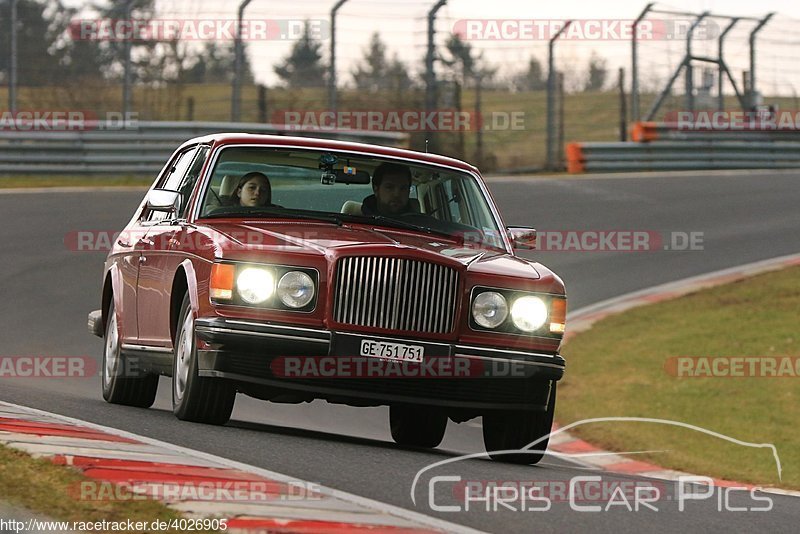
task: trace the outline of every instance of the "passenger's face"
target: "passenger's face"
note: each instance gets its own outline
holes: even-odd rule
[[[385,175],[382,180],[379,187],[372,187],[377,200],[377,208],[380,213],[394,215],[403,211],[409,201],[410,187],[409,181],[406,176],[398,175]]]
[[[244,206],[253,207],[266,205],[269,201],[270,197],[270,192],[269,185],[266,179],[262,177],[253,177],[242,186],[240,193],[240,205]]]

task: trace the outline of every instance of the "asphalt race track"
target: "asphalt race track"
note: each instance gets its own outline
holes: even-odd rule
[[[435,512],[428,506],[429,475],[459,475],[465,480],[521,480],[566,481],[577,475],[597,475],[574,463],[548,457],[537,467],[519,467],[478,459],[461,461],[423,475],[415,507],[409,493],[416,472],[433,462],[483,450],[479,420],[459,425],[451,423],[442,446],[434,452],[406,449],[393,445],[388,430],[388,409],[356,408],[324,404],[282,405],[261,402],[239,395],[232,420],[225,428],[180,422],[172,415],[168,380],[163,378],[155,407],[143,410],[106,404],[100,394],[99,376],[84,378],[0,378],[0,399],[133,432],[266,468],[488,532],[553,531],[631,532],[636,531],[795,531],[800,511],[800,499],[773,495],[773,508],[767,512],[733,512],[724,509],[716,498],[688,503],[685,511],[679,511],[671,486],[655,512],[645,507],[637,512],[618,505],[607,512],[577,512],[566,502],[553,502],[549,511],[487,510],[478,503],[467,512]],[[751,172],[728,175],[695,175],[522,181],[517,178],[490,182],[490,188],[508,224],[531,225],[541,230],[632,230],[658,232],[702,232],[703,250],[627,252],[526,252],[553,269],[565,280],[572,310],[621,294],[694,275],[800,251],[800,172]],[[63,236],[77,230],[121,230],[142,198],[143,191],[0,193],[1,226],[0,286],[2,290],[1,356],[90,356],[100,362],[102,342],[86,332],[86,312],[98,308],[104,253],[67,251]],[[763,505],[743,492],[731,496],[730,506],[756,507]],[[603,481],[632,480],[636,477],[603,475]],[[448,501],[445,495],[436,497],[438,503]]]

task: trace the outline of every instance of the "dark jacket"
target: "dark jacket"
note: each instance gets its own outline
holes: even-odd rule
[[[375,215],[387,215],[379,212],[377,208],[377,199],[374,194],[365,198],[362,202],[361,209],[363,214],[368,216]],[[418,200],[409,198],[409,201],[401,212],[402,213],[419,213],[419,208],[415,209],[415,203],[418,207]]]

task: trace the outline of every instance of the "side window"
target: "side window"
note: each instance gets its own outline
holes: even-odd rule
[[[180,217],[185,219],[188,215],[189,207],[189,201],[196,185],[201,171],[211,148],[207,144],[199,147],[193,160],[186,174],[182,180],[177,190],[180,191],[182,196]]]
[[[178,155],[171,166],[159,182],[158,189],[165,189],[177,191],[181,181],[185,175],[191,163],[197,147],[191,147]],[[148,211],[145,216],[145,221],[159,221],[165,219],[168,213],[162,212]]]

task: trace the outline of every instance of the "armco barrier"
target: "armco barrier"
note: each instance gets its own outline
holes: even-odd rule
[[[736,128],[732,126],[706,127],[702,125],[647,122],[634,123],[631,131],[633,142],[603,142],[569,143],[566,148],[567,169],[569,173],[592,172],[687,170],[800,168],[800,131],[794,128],[758,129]]]
[[[621,142],[603,142],[569,143],[566,148],[567,162],[567,169],[569,173],[591,172],[687,170],[800,168],[800,142],[761,142],[693,140],[691,141],[662,141],[647,143]]]
[[[738,141],[791,141],[800,142],[800,130],[791,127],[777,128],[773,130],[740,128],[728,125],[709,126],[703,125],[694,127],[674,122],[635,122],[631,128],[631,140],[635,142],[674,141],[721,141],[725,140]]]
[[[296,131],[280,125],[245,123],[203,122],[150,122],[139,121],[120,129],[116,125],[100,122],[86,122],[80,131],[0,131],[0,174],[87,174],[153,175],[159,171],[176,148],[189,138],[220,132],[236,132],[304,136],[363,142],[396,147],[407,147],[408,137],[405,133],[372,131]]]

